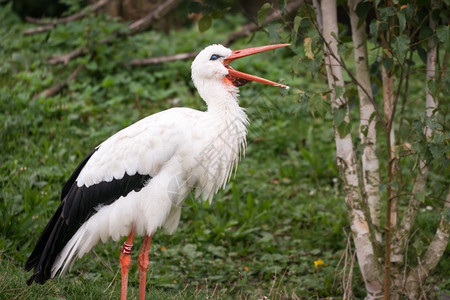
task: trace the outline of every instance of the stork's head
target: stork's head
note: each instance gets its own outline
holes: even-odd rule
[[[254,81],[278,87],[288,88],[287,86],[262,78],[235,70],[229,65],[233,60],[254,54],[282,47],[289,45],[290,44],[281,44],[264,46],[237,50],[233,51],[221,45],[215,44],[207,47],[199,53],[193,62],[191,67],[192,73],[192,79],[194,84],[201,94],[203,89],[206,88],[212,89],[216,86],[223,85],[227,86],[232,90],[245,84],[250,81]]]

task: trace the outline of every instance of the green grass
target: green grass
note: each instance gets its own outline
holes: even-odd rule
[[[201,35],[190,28],[164,35],[155,31],[133,37],[123,45],[98,50],[98,57],[87,63],[81,57],[64,66],[49,67],[45,60],[52,53],[62,53],[76,46],[76,40],[85,38],[76,24],[56,28],[48,38],[41,35],[26,37],[19,35],[24,25],[10,16],[11,27],[1,27],[2,35],[9,39],[0,55],[4,63],[0,70],[0,122],[1,126],[0,199],[1,222],[0,233],[0,298],[13,299],[87,299],[118,298],[120,278],[118,259],[121,243],[107,242],[76,262],[72,271],[65,278],[51,280],[44,285],[27,287],[25,283],[30,273],[25,273],[22,268],[39,235],[58,205],[61,188],[77,164],[91,149],[122,128],[149,114],[175,106],[187,106],[199,109],[206,109],[190,81],[190,62],[181,61],[153,67],[126,68],[116,63],[127,59],[196,50],[205,45],[226,39],[231,21],[214,22],[212,29]],[[340,294],[339,286],[335,281],[335,269],[345,246],[344,229],[347,225],[345,207],[335,177],[333,137],[327,121],[312,118],[304,104],[298,103],[293,95],[268,86],[249,84],[241,89],[241,105],[246,108],[252,124],[249,128],[247,153],[235,176],[223,191],[218,192],[211,205],[189,198],[184,205],[179,228],[173,236],[157,231],[150,252],[150,272],[147,285],[153,299],[203,299],[207,298],[228,299],[288,298],[295,294],[301,297],[323,297]],[[249,58],[235,64],[235,68],[302,88],[316,83],[290,77],[291,55],[285,50]],[[86,63],[86,69],[62,94],[46,99],[30,100],[35,94],[65,78],[77,63]],[[135,252],[130,277],[130,295],[136,299],[138,278]],[[271,43],[265,34],[257,33],[251,46]],[[277,59],[284,68],[271,68],[270,59]],[[315,269],[314,262],[320,258],[326,263]],[[249,47],[245,41],[240,41],[233,48]],[[67,31],[75,37],[69,41],[65,38]],[[140,239],[136,239],[136,249],[140,248]]]
[[[75,263],[73,270],[65,277],[51,280],[44,285],[26,286],[25,281],[31,275],[22,268],[44,227],[60,202],[59,196],[63,185],[79,162],[91,149],[119,130],[145,116],[170,107],[181,106],[205,109],[190,80],[190,62],[180,61],[151,67],[133,68],[124,67],[121,62],[131,59],[197,50],[209,44],[225,40],[230,30],[238,28],[243,21],[240,16],[228,16],[221,20],[215,20],[211,29],[202,35],[194,28],[185,28],[165,34],[152,31],[135,36],[109,47],[98,46],[96,56],[90,61],[83,57],[75,59],[66,66],[50,67],[45,60],[51,55],[66,52],[79,45],[99,40],[119,24],[109,19],[89,20],[58,26],[48,35],[21,36],[24,25],[6,8],[0,8],[0,17],[4,22],[0,29],[0,139],[0,299],[117,299],[120,292],[119,254],[122,244],[110,242],[95,247],[93,251]],[[291,74],[292,54],[286,48],[235,62],[236,69],[288,84],[293,88],[290,93],[271,87],[252,83],[242,87],[240,102],[247,110],[250,121],[247,153],[231,182],[216,195],[211,205],[190,198],[185,202],[178,230],[171,237],[162,231],[155,234],[150,252],[150,271],[147,280],[147,290],[153,299],[259,299],[266,296],[272,299],[316,299],[343,295],[340,275],[345,263],[341,260],[346,250],[346,233],[350,232],[344,200],[337,177],[331,116],[327,114],[322,118],[312,118],[309,101],[300,101],[295,89],[310,91],[325,90],[325,79],[307,77],[307,70],[297,66],[296,74]],[[65,78],[80,62],[87,66],[62,94],[46,99],[31,100],[33,96]],[[233,45],[234,49],[277,42],[260,31],[250,41],[242,40]],[[137,253],[133,254],[134,263],[130,272],[130,299],[137,299]],[[356,297],[364,297],[360,274],[355,270],[352,287]],[[448,263],[441,262],[432,281],[445,286],[439,275],[448,269]],[[430,232],[425,225],[436,216],[430,213],[418,221]],[[325,263],[316,269],[314,262],[320,259]],[[134,249],[139,249],[141,240],[137,238]]]
[[[93,280],[87,276],[81,276],[70,278],[57,278],[52,280],[44,285],[35,285],[25,288],[23,283],[28,278],[21,268],[9,261],[0,260],[0,299],[20,300],[41,299],[55,300],[66,299],[117,299],[120,294],[120,275],[117,271],[115,277],[109,282],[103,281]],[[187,285],[181,290],[170,290],[148,286],[146,292],[147,298],[156,299],[205,299],[209,298],[224,299],[231,299],[221,290],[212,288],[209,290]],[[128,289],[128,299],[138,299],[138,286],[130,282]]]

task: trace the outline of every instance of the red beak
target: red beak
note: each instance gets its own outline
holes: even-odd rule
[[[289,87],[285,85],[278,83],[256,76],[244,73],[236,70],[232,68],[229,64],[236,59],[244,57],[258,53],[267,51],[283,47],[290,45],[291,44],[274,44],[276,45],[271,45],[249,48],[238,50],[232,51],[232,54],[226,58],[223,63],[225,67],[229,70],[229,74],[227,75],[227,79],[236,86],[241,86],[250,81],[254,81],[270,85],[284,88],[289,89]]]

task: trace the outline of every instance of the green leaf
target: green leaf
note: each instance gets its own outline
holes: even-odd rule
[[[303,90],[297,89],[296,90],[295,88],[294,93],[298,98],[298,101],[301,103],[307,103],[309,101],[311,94],[308,92]]]
[[[388,18],[395,15],[396,11],[396,7],[394,6],[387,6],[389,7],[385,7],[379,8],[379,10],[380,18],[378,19],[382,20],[387,21]]]
[[[360,131],[366,138],[368,134],[369,126],[367,125],[362,125],[360,128]]]
[[[294,73],[294,74],[298,74],[301,69],[301,66],[302,58],[298,57],[293,57],[291,65],[291,68]]]
[[[409,49],[409,45],[410,41],[407,35],[401,35],[394,38],[392,44],[394,51],[397,55],[399,57],[401,57],[406,54],[407,50]]]
[[[305,56],[310,59],[314,59],[314,55],[312,51],[312,38],[308,37],[307,36],[304,40],[304,48]]]
[[[420,29],[419,34],[419,39],[427,39],[432,37],[434,33],[430,28],[430,27],[425,25]]]
[[[298,29],[303,18],[299,16],[297,16],[294,18],[293,29],[296,34],[297,34],[298,30]]]
[[[269,11],[272,7],[271,3],[265,3],[260,9],[258,12],[257,16],[258,26],[262,26],[263,23],[266,18]]]
[[[390,57],[386,57],[386,58],[382,60],[382,63],[387,72],[390,72],[392,70],[393,64],[393,59]]]
[[[398,13],[397,17],[398,15],[399,26],[400,32],[403,32],[406,26],[406,18],[405,14],[403,10],[402,10]]]
[[[443,145],[439,145],[431,143],[428,146],[429,149],[433,157],[433,158],[438,160],[444,157],[446,151],[446,147]]]
[[[102,87],[106,88],[112,85],[113,85],[114,81],[114,78],[110,76],[108,76],[104,78],[101,84],[102,86]]]
[[[337,99],[341,97],[343,95],[344,91],[343,87],[339,85],[333,85],[333,87],[335,94],[335,98]]]
[[[337,108],[339,109],[334,109],[333,114],[334,122],[336,127],[339,127],[344,120],[347,114],[347,110],[344,108]]]
[[[211,26],[212,21],[212,17],[209,15],[204,15],[198,22],[198,27],[200,32],[202,33],[208,30]]]
[[[417,199],[418,200],[423,203],[425,202],[425,192],[417,192],[419,193],[415,193],[417,194],[415,195]]]
[[[96,61],[91,61],[86,64],[85,65],[85,66],[88,70],[95,71],[98,69],[98,65]]]
[[[321,252],[321,250],[316,248],[316,249],[311,250],[310,253],[312,255],[319,255]]]
[[[275,44],[280,43],[281,37],[281,35],[280,35],[283,30],[282,26],[280,24],[272,23],[268,25],[269,37],[270,42]]]
[[[444,208],[443,211],[442,215],[447,222],[450,222],[450,208]]]
[[[436,31],[436,34],[438,38],[443,44],[447,51],[450,51],[450,27],[449,25],[445,26],[446,25],[442,25],[438,27]]]
[[[426,64],[427,62],[427,53],[426,51],[422,46],[418,45],[416,49],[419,56],[423,63]]]
[[[357,88],[350,86],[349,86],[345,89],[344,96],[344,97],[350,101],[359,101],[358,98],[359,97]]]
[[[212,18],[217,19],[221,19],[223,16],[223,14],[221,10],[218,9],[214,10],[211,14]]]
[[[313,116],[316,116],[316,114],[320,117],[324,117],[326,113],[328,110],[328,106],[324,99],[322,95],[318,93],[313,93],[309,99],[309,107],[310,111]]]
[[[362,19],[364,19],[367,17],[368,13],[372,6],[372,4],[368,1],[361,1],[357,6],[355,11],[357,16]]]
[[[425,248],[425,246],[424,246],[422,241],[418,240],[415,240],[413,244],[413,248],[414,247],[416,251],[418,256],[420,256],[424,250]]]
[[[351,129],[351,123],[345,122],[344,120],[338,127],[337,125],[338,132],[340,137],[343,138],[349,134]]]
[[[372,20],[369,26],[369,30],[370,36],[374,37],[378,35],[377,34],[379,26],[379,20],[378,22],[375,18],[374,20]]]

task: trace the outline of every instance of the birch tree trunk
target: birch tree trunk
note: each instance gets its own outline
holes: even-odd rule
[[[367,293],[367,299],[379,299],[383,293],[383,272],[380,264],[376,259],[374,247],[374,242],[375,238],[371,234],[370,216],[365,202],[362,184],[359,175],[358,164],[358,160],[355,154],[354,147],[350,132],[347,132],[343,137],[339,132],[336,121],[334,125],[336,148],[337,164],[343,184],[345,195],[345,199],[349,215],[353,239],[355,244],[355,250],[362,275],[364,280]],[[338,34],[336,0],[327,0],[321,1],[320,5],[315,1],[317,11],[319,11],[323,21],[324,57],[328,80],[328,84],[331,91],[331,101],[332,113],[334,114],[336,110],[344,110],[345,115],[343,122],[350,123],[347,99],[342,95],[337,95],[336,90],[339,86],[342,91],[344,88],[344,83],[337,46],[337,42],[336,38]]]
[[[391,261],[396,267],[397,273],[399,273],[405,262],[404,259],[410,234],[421,204],[419,196],[425,194],[426,182],[428,177],[429,167],[425,160],[419,161],[419,168],[412,191],[407,209],[403,217],[399,227],[394,234],[392,244],[393,244]],[[395,298],[399,298],[401,294],[406,293],[410,299],[416,299],[419,293],[420,285],[428,276],[428,271],[435,267],[445,248],[448,242],[448,229],[449,224],[445,225],[445,220],[441,216],[441,221],[434,240],[430,245],[426,255],[424,262],[418,261],[418,265],[415,269],[411,270],[409,276],[403,279],[400,284],[396,283],[393,292]],[[428,43],[426,81],[426,95],[425,108],[427,117],[431,117],[436,113],[437,103],[429,87],[430,82],[435,82],[436,76],[437,48],[435,41],[433,39],[429,39]],[[432,131],[427,124],[424,129],[424,134],[427,139],[431,139],[432,135]],[[437,24],[430,16],[429,25],[430,29],[435,32]],[[449,208],[450,194],[449,190],[444,206],[444,210]],[[431,5],[432,9],[438,8],[438,1],[432,0]],[[436,254],[440,252],[440,255],[432,259],[428,256],[428,252]],[[395,274],[393,276],[397,278],[403,278],[402,274]],[[405,286],[406,290],[401,290],[401,286]]]
[[[421,287],[423,283],[429,276],[432,270],[436,267],[443,255],[449,241],[450,233],[450,222],[448,216],[450,209],[450,190],[449,188],[445,201],[439,224],[433,239],[430,244],[423,258],[422,259],[418,258],[417,266],[410,271],[407,277],[405,288],[405,293],[409,299],[419,299],[421,295]]]
[[[358,27],[360,20],[356,13],[356,9],[361,0],[348,0],[349,11],[352,33],[352,39],[354,47],[354,56],[356,68],[355,71],[359,82],[358,89],[358,93],[360,104],[360,126],[359,135],[363,146],[362,163],[362,173],[364,182],[364,186],[372,224],[374,225],[374,232],[377,242],[381,245],[382,239],[380,229],[381,206],[379,186],[380,186],[379,161],[376,152],[376,132],[375,127],[377,119],[371,84],[367,52],[366,23],[364,20]]]
[[[367,293],[366,299],[409,299],[428,298],[423,293],[424,282],[437,265],[444,253],[450,237],[450,190],[445,190],[447,194],[438,227],[424,255],[411,262],[406,260],[408,245],[418,240],[411,234],[415,220],[424,199],[428,174],[436,169],[430,162],[446,163],[448,156],[446,145],[442,140],[446,135],[443,126],[437,123],[438,99],[449,56],[446,43],[447,31],[445,24],[438,26],[439,20],[433,18],[443,1],[431,0],[431,8],[428,12],[429,26],[426,83],[426,122],[422,133],[417,133],[417,122],[411,131],[395,133],[395,119],[400,93],[405,94],[400,116],[406,115],[404,108],[408,99],[408,84],[411,74],[408,60],[416,53],[422,53],[414,47],[417,34],[428,19],[417,13],[416,3],[399,5],[390,0],[373,3],[378,18],[370,23],[370,38],[382,49],[381,72],[381,82],[374,80],[382,89],[382,108],[378,107],[373,94],[369,69],[366,30],[366,24],[360,18],[369,12],[368,1],[356,0],[347,0],[351,24],[355,66],[354,74],[341,59],[338,51],[337,0],[312,0],[316,13],[316,29],[324,43],[324,62],[327,76],[336,145],[336,157],[344,192],[356,255]],[[359,136],[362,147],[361,157],[357,157],[351,133],[349,107],[343,76],[343,70],[358,87],[359,105]],[[402,158],[411,155],[420,157],[417,173],[406,210],[397,210],[398,198],[405,199],[407,183],[401,184],[400,163],[410,164],[410,159]],[[386,165],[385,183],[386,203],[384,241],[385,246],[384,257],[381,248],[382,243],[381,212],[381,181],[379,156]],[[384,130],[378,133],[386,139],[386,150],[377,155],[377,141],[376,122],[380,122]],[[444,45],[444,62],[439,69],[437,43]],[[441,70],[438,83],[436,69]],[[409,180],[413,180],[409,174],[404,176]],[[345,289],[345,296],[351,295]],[[417,117],[407,115],[408,119]],[[344,50],[348,44],[342,44]],[[411,111],[416,114],[417,109]]]

